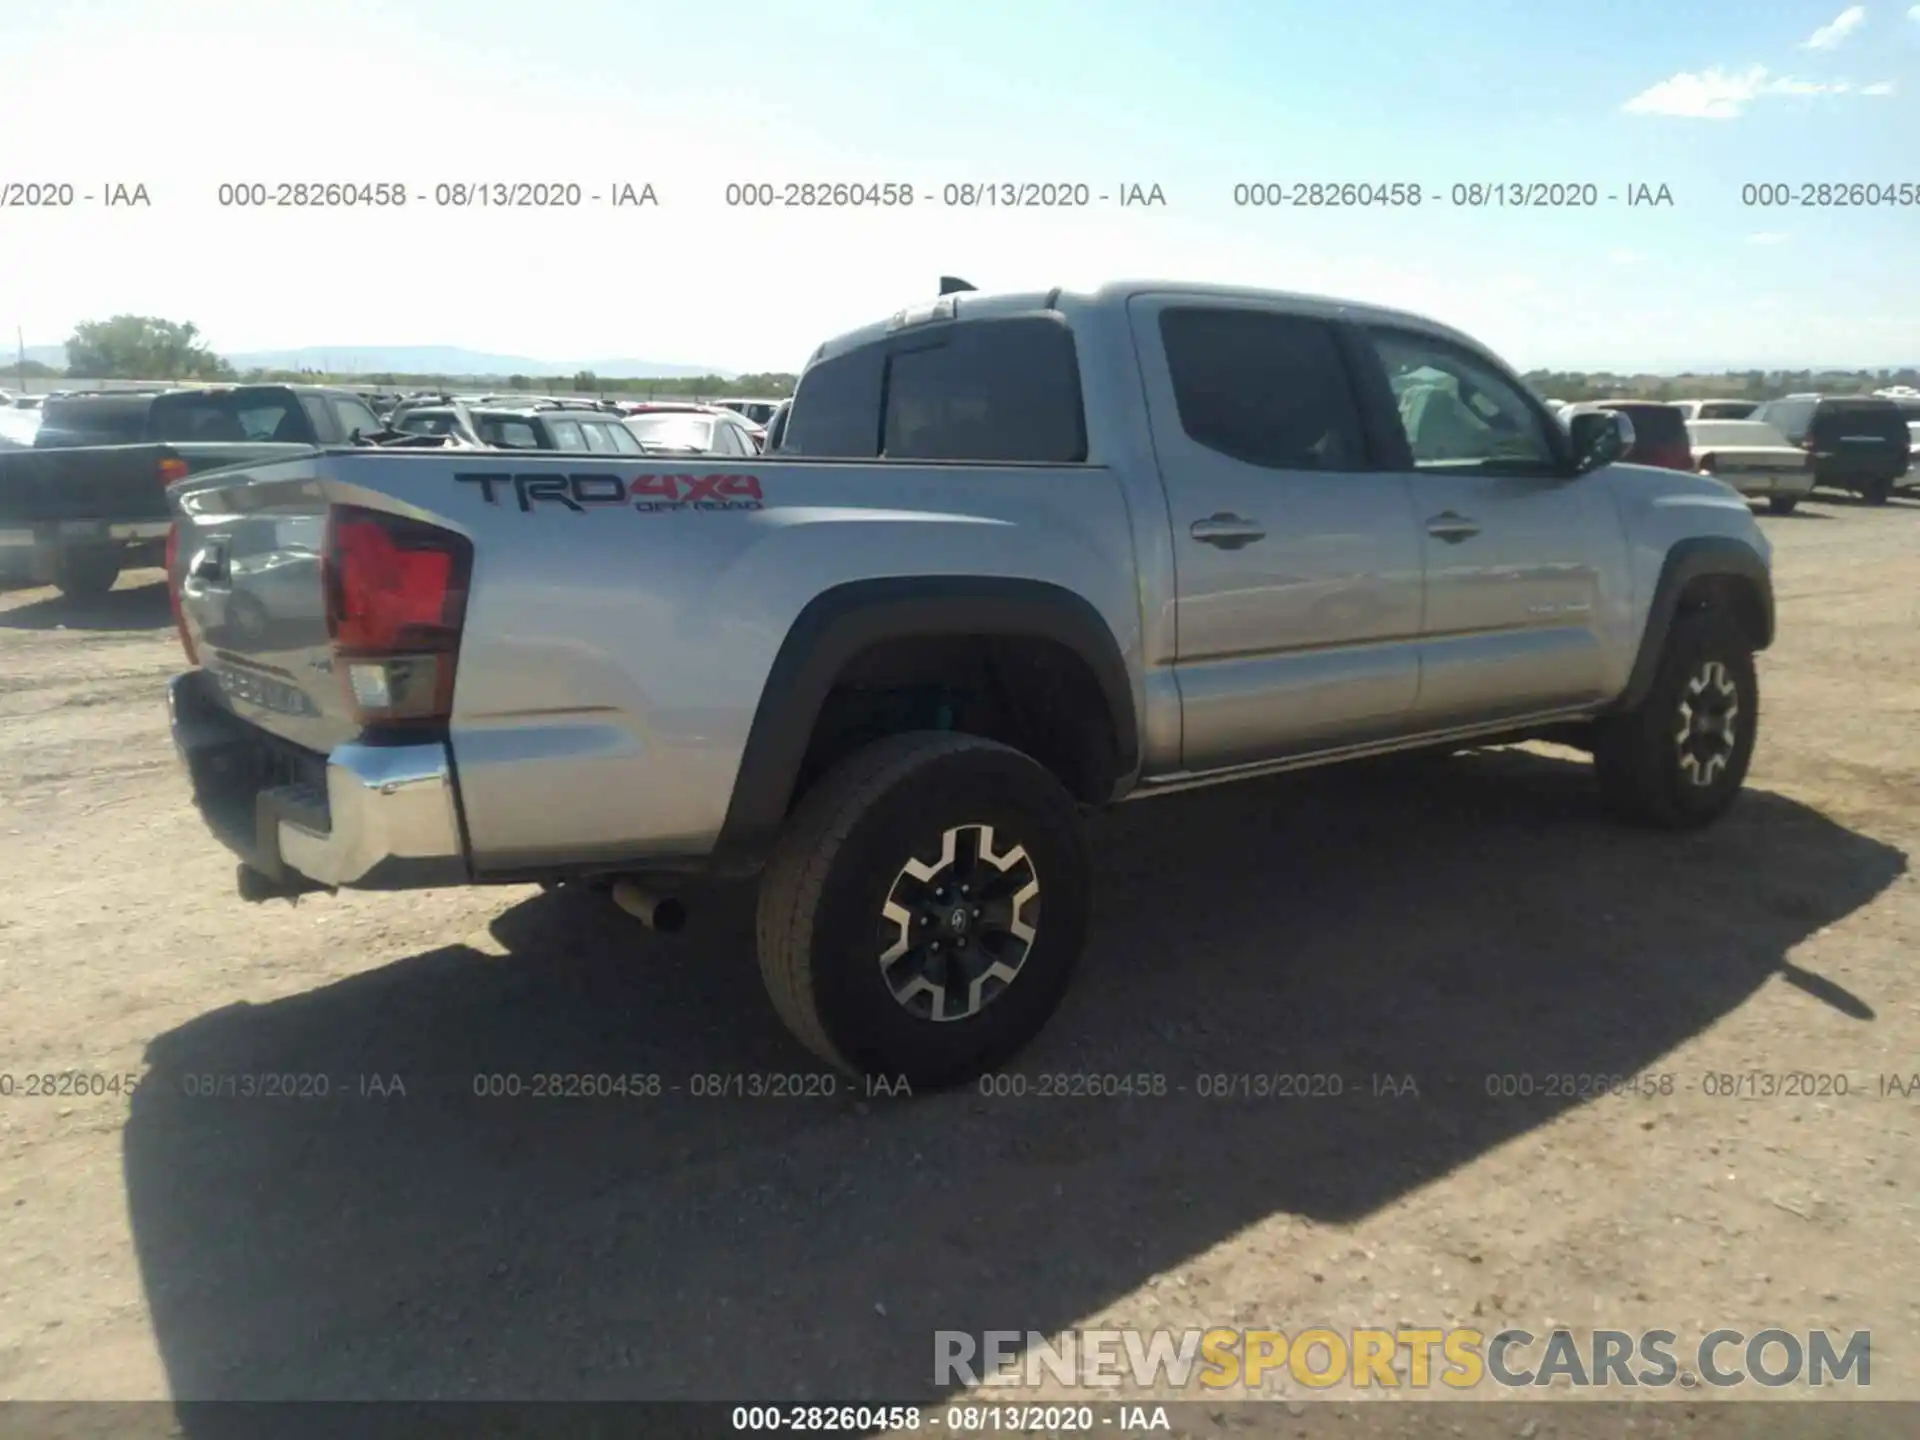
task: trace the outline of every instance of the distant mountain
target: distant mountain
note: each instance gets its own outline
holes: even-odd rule
[[[440,346],[365,346],[341,345],[227,354],[226,358],[241,372],[256,368],[272,370],[323,370],[339,375],[383,373],[442,376],[572,375],[584,370],[609,378],[672,378],[714,375],[730,380],[738,373],[717,367],[626,358],[587,360],[544,360]],[[26,359],[54,367],[66,367],[65,345],[27,346]],[[0,370],[5,368],[6,357],[0,354]]]
[[[730,379],[735,373],[717,367],[627,358],[542,360],[527,356],[507,355],[443,346],[365,346],[341,345],[227,354],[226,358],[238,369],[321,370],[340,375],[382,373],[455,376],[564,375],[587,371],[610,378],[670,378],[715,375]]]

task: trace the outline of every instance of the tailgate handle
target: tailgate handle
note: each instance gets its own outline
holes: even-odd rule
[[[194,554],[189,566],[189,578],[212,584],[224,583],[227,578],[227,547],[223,541],[215,540],[209,542]]]

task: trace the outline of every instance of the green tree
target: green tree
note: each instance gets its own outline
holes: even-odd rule
[[[69,374],[94,378],[157,379],[234,379],[233,367],[203,344],[196,324],[169,321],[156,317],[121,314],[106,320],[78,324],[66,345]]]
[[[507,377],[507,386],[509,390],[516,392],[526,392],[532,389],[532,381],[528,376],[517,374]]]

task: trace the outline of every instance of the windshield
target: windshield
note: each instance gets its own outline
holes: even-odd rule
[[[623,422],[642,444],[655,447],[706,451],[711,444],[713,420],[696,415],[671,413],[633,417]]]

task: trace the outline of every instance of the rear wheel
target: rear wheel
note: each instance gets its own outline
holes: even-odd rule
[[[107,594],[117,581],[121,567],[121,557],[118,549],[109,547],[83,547],[62,550],[56,557],[53,572],[53,584],[67,597],[73,599],[92,599]]]
[[[1892,481],[1885,479],[1878,479],[1864,483],[1861,492],[1862,496],[1868,504],[1877,506],[1887,504],[1892,492]]]
[[[1594,727],[1595,770],[1607,803],[1625,816],[1660,828],[1689,829],[1710,823],[1731,807],[1744,782],[1756,741],[1759,698],[1751,648],[1729,615],[1711,609],[1684,614],[1675,620],[1648,694],[1635,710],[1601,719]]]
[[[1042,1028],[1061,1000],[1086,939],[1090,899],[1089,861],[1076,803],[1056,777],[1029,757],[993,741],[947,732],[915,732],[882,739],[844,760],[809,792],[789,821],[762,880],[758,906],[758,950],[763,979],[776,1011],[793,1034],[824,1060],[849,1072],[904,1078],[917,1088],[957,1084],[1008,1059]]]
[[[1773,497],[1768,500],[1768,507],[1770,512],[1777,515],[1785,515],[1793,513],[1796,509],[1799,502],[1798,497]]]

